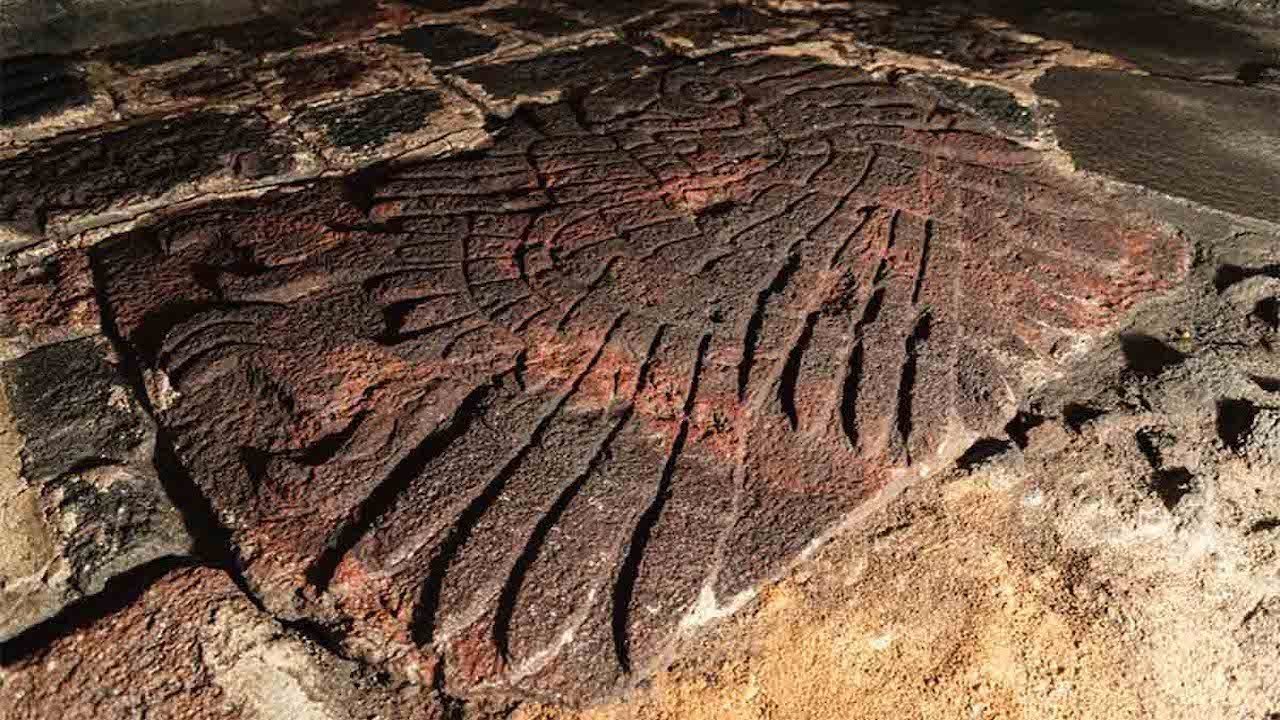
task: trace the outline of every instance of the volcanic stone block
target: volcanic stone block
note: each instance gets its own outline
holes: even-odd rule
[[[596,85],[611,79],[630,74],[653,60],[637,50],[620,43],[606,43],[542,55],[527,59],[489,65],[470,66],[459,72],[459,76],[480,90],[483,99],[494,105],[496,111],[508,116],[517,102],[543,97],[577,87]]]
[[[53,3],[42,0],[16,0],[6,4],[5,12],[0,15],[0,57],[6,58],[33,53],[65,53],[91,46],[126,42],[200,27],[244,20],[261,14],[261,8],[248,0],[140,0],[133,2],[114,0],[71,0]]]
[[[1252,63],[1275,63],[1276,44],[1280,41],[1273,22],[1241,23],[1238,17],[1232,22],[1227,16],[1185,11],[1178,3],[1124,0],[1103,3],[1085,1],[1057,3],[997,2],[987,9],[1023,32],[1114,56],[1157,75],[1190,78],[1226,78]]]
[[[540,2],[536,1],[523,3],[530,6],[567,9],[592,24],[604,26],[622,24],[665,9],[669,9],[670,5],[661,0],[635,0],[626,3],[610,2],[606,0],[559,0],[559,2]]]
[[[349,648],[401,668],[425,652],[445,655],[449,689],[464,694],[497,687],[570,700],[595,699],[654,670],[679,634],[737,608],[874,496],[952,461],[977,438],[999,434],[1026,393],[1136,303],[1180,281],[1189,253],[1183,238],[1053,169],[1037,154],[983,129],[987,124],[890,82],[804,57],[718,56],[599,86],[579,99],[523,110],[495,131],[493,147],[457,157],[397,166],[350,184],[192,212],[96,249],[104,298],[185,466],[231,532],[248,579],[271,609],[296,617],[344,616]],[[599,46],[545,67],[603,73],[621,51]],[[548,83],[533,71],[489,67],[489,80]]]
[[[422,55],[435,64],[448,65],[486,54],[497,48],[500,43],[495,38],[477,33],[462,26],[451,25],[428,25],[408,29],[398,34],[380,38],[380,42],[395,44]]]
[[[450,12],[468,9],[484,4],[483,0],[406,0],[411,4],[429,11],[440,12]]]
[[[161,202],[187,199],[199,191],[198,184],[232,178],[236,157],[252,151],[288,156],[292,150],[273,146],[268,123],[252,113],[237,114],[209,111],[137,124],[106,132],[45,142],[16,157],[0,162],[0,222],[26,231],[34,242],[44,232],[71,233],[130,217]],[[291,168],[291,163],[282,162],[282,172]]]
[[[672,51],[689,56],[698,56],[739,46],[781,43],[790,38],[814,31],[819,25],[784,15],[771,15],[757,9],[743,5],[728,5],[713,9],[659,14],[642,25],[645,31],[662,40]]]
[[[326,104],[302,111],[295,118],[294,125],[305,137],[316,140],[315,144],[332,167],[354,170],[383,158],[411,153],[428,156],[459,152],[481,144],[487,137],[483,127],[483,118],[475,106],[441,86],[433,84],[427,87],[404,88],[368,96]]]
[[[321,127],[333,145],[345,148],[362,148],[381,144],[394,134],[410,132],[420,129],[426,122],[429,115],[441,107],[440,96],[435,92],[425,91],[399,91],[361,101],[354,105],[313,111],[304,116],[303,121]]]
[[[857,41],[927,58],[936,58],[974,69],[1008,68],[1029,65],[1042,58],[1045,51],[1034,42],[1010,32],[1001,32],[977,17],[967,8],[928,3],[905,3],[900,6],[873,4],[812,15],[813,19],[819,19],[825,29],[850,33]]]
[[[128,589],[127,603],[102,617],[84,616],[47,639],[48,644],[3,659],[0,669],[0,718],[12,720],[59,717],[68,720],[141,717],[161,719],[250,720],[287,717],[302,720],[377,718],[384,720],[432,720],[441,717],[439,702],[425,689],[388,687],[357,664],[339,659],[280,626],[248,601],[226,574],[208,568],[179,568],[159,578],[151,587]]]
[[[912,78],[913,86],[938,95],[949,104],[959,107],[979,117],[987,120],[996,128],[1011,136],[1033,136],[1038,129],[1036,116],[1031,109],[1020,103],[1015,96],[1003,89],[979,83],[969,84],[945,77],[923,75]]]
[[[65,251],[47,257],[26,267],[11,270],[0,276],[0,360],[12,359],[35,347],[100,334],[100,318],[87,256],[81,252]]]
[[[1054,69],[1036,83],[1036,90],[1061,104],[1055,115],[1055,129],[1065,147],[1082,167],[1237,214],[1280,222],[1280,151],[1273,140],[1280,135],[1280,95],[1263,89],[1186,82],[1167,78],[1140,78],[1123,73],[1081,69]]]
[[[153,462],[155,427],[119,375],[101,338],[87,337],[42,347],[0,366],[0,442],[4,447],[0,478],[0,526],[5,527],[0,550],[0,642],[56,614],[70,602],[102,591],[110,578],[161,557],[185,553],[190,545],[181,520],[162,489]]]
[[[481,17],[506,24],[523,31],[530,32],[546,37],[555,37],[572,34],[586,30],[589,26],[572,18],[556,12],[554,7],[545,8],[516,6],[510,6],[487,13]]]

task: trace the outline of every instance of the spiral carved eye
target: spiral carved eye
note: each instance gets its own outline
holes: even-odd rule
[[[679,76],[669,77],[667,84],[667,105],[669,109],[680,114],[703,113],[732,106],[740,102],[743,96],[741,89],[735,85],[715,78]]]
[[[735,87],[727,84],[702,80],[693,80],[682,84],[681,89],[682,95],[691,101],[707,105],[721,106],[737,101],[741,96],[740,91]]]

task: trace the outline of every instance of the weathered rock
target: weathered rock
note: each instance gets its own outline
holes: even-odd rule
[[[1036,112],[1022,103],[1010,91],[984,83],[968,83],[941,76],[922,75],[911,79],[911,85],[924,91],[938,96],[945,102],[971,113],[977,118],[988,121],[998,131],[1011,137],[1034,137],[1040,129]]]
[[[1048,53],[1040,41],[1010,28],[1002,28],[971,6],[948,5],[943,3],[855,4],[847,8],[835,6],[827,10],[802,13],[818,20],[825,33],[833,31],[849,34],[856,42],[883,47],[916,57],[941,60],[975,70],[1008,70],[1031,67]],[[777,4],[785,8],[786,1]]]
[[[1023,32],[1114,55],[1153,73],[1190,78],[1232,79],[1241,67],[1251,63],[1273,63],[1280,32],[1274,22],[1241,22],[1237,18],[1190,11],[1183,2],[1158,0],[1117,0],[1101,3],[1084,0],[1040,0],[1033,2],[995,0],[958,9],[962,15],[971,12],[990,13],[1015,26]]]
[[[1115,72],[1065,69],[1052,71],[1035,84],[1037,91],[1058,102],[1054,130],[1080,166],[1229,212],[1280,222],[1280,205],[1274,201],[1280,193],[1280,148],[1263,138],[1280,137],[1280,94],[1263,89],[1196,83],[1166,78],[1148,78]]]
[[[1018,423],[971,446],[959,462],[878,508],[763,593],[758,603],[686,643],[672,668],[618,702],[579,711],[527,702],[512,716],[521,720],[755,720],[1000,718],[1019,720],[1156,717],[1183,720],[1272,716],[1280,706],[1280,586],[1280,354],[1274,352],[1277,330],[1252,318],[1253,303],[1280,290],[1280,281],[1265,272],[1280,260],[1276,230],[1245,232],[1251,224],[1163,200],[1161,214],[1176,220],[1198,244],[1197,260],[1184,286],[1130,315],[1124,337],[1102,342],[1059,380],[1032,394]]]
[[[331,167],[348,171],[358,169],[380,159],[412,153],[427,157],[458,153],[475,147],[487,140],[481,113],[438,84],[431,84],[308,108],[296,116],[294,122],[305,138],[321,140],[316,144]]]
[[[0,276],[0,359],[13,359],[36,347],[98,334],[100,317],[87,255],[76,252],[63,252],[51,255],[27,266],[11,270]]]
[[[293,177],[317,171],[293,155],[304,152],[287,144],[273,149],[271,127],[255,114],[206,111],[181,117],[156,120],[87,136],[51,141],[0,164],[0,221],[26,238],[25,244],[33,244],[47,235],[68,235],[136,217],[144,211],[237,185],[235,159],[243,153],[261,152],[288,157],[279,164],[281,173]]]
[[[590,29],[592,25],[574,17],[563,8],[548,3],[540,6],[534,5],[517,5],[496,9],[479,16],[484,21],[494,21],[505,24],[519,31],[530,33],[546,38],[554,38],[570,35]]]
[[[0,82],[5,86],[5,104],[0,110],[0,125],[46,116],[85,103],[89,100],[87,83],[72,64],[62,59],[36,56],[0,63]]]
[[[466,694],[497,686],[572,700],[596,698],[661,664],[675,635],[735,608],[895,480],[928,474],[1010,420],[1021,397],[1136,302],[1172,286],[1184,273],[1188,252],[1181,238],[1053,170],[1040,156],[986,131],[986,124],[892,83],[808,58],[762,54],[718,57],[607,84],[581,99],[519,112],[496,132],[493,148],[452,159],[393,167],[378,177],[180,215],[94,250],[109,309],[183,462],[233,536],[249,582],[274,612],[349,626],[348,648],[414,675],[438,651],[447,655],[449,687]],[[638,52],[603,45],[538,60],[462,71],[494,97],[513,98],[546,90],[543,71],[588,68],[586,79],[633,73],[649,62]]]
[[[456,24],[423,25],[407,29],[395,35],[382,37],[379,41],[396,45],[413,52],[419,53],[435,64],[446,66],[483,56],[495,50],[500,44],[497,39]]]
[[[119,375],[101,338],[85,337],[39,348],[4,364],[0,374],[5,407],[0,410],[6,454],[0,482],[0,510],[6,530],[0,555],[0,642],[53,615],[72,601],[100,592],[112,577],[155,559],[186,552],[189,544],[181,519],[162,490],[153,462],[155,428]]]
[[[6,58],[33,53],[65,53],[93,45],[115,43],[179,32],[197,27],[241,21],[261,14],[261,8],[248,0],[153,0],[142,2],[122,2],[118,0],[74,0],[62,3],[50,3],[39,0],[16,0],[7,5],[0,22],[0,57]]]
[[[441,717],[439,702],[428,689],[390,685],[354,663],[339,659],[256,610],[224,573],[206,568],[175,569],[144,590],[133,590],[130,604],[105,618],[85,618],[65,627],[42,646],[16,657],[0,658],[0,718],[7,720],[133,718],[209,720],[431,720]]]
[[[0,253],[38,254],[42,241],[87,240],[126,229],[158,208],[228,196],[253,195],[268,187],[348,172],[403,154],[427,157],[469,150],[487,141],[481,109],[444,86],[432,72],[433,63],[411,49],[391,51],[395,44],[429,43],[438,56],[440,38],[431,36],[430,28],[462,27],[458,23],[412,26],[390,35],[400,24],[434,18],[397,4],[387,8],[348,2],[346,8],[311,13],[294,21],[271,19],[181,34],[155,41],[91,50],[67,57],[33,57],[3,64],[6,105],[0,116]],[[499,39],[476,33],[476,41],[498,47]],[[507,49],[528,43],[508,36],[502,46]]]
[[[727,5],[721,7],[663,13],[644,23],[644,32],[658,38],[672,51],[688,56],[696,57],[737,47],[780,43],[811,33],[820,25],[811,19],[801,19],[769,14],[760,9],[742,5]]]
[[[190,544],[182,520],[159,481],[153,457],[157,429],[118,367],[118,358],[99,330],[99,315],[86,256],[68,251],[51,256],[35,265],[0,275],[0,434],[4,448],[0,473],[0,610],[0,642],[56,614],[73,601],[100,592],[111,578],[161,557],[186,553]]]
[[[0,480],[0,584],[0,634],[15,713],[44,717],[61,704],[106,717],[359,717],[433,708],[432,682],[460,696],[594,702],[668,664],[681,637],[737,609],[833,535],[949,465],[990,485],[1057,476],[1060,461],[1099,464],[1119,520],[1088,515],[1087,486],[1059,477],[1053,519],[1110,526],[1115,545],[1142,533],[1199,543],[1187,528],[1227,494],[1242,555],[1273,558],[1277,523],[1270,492],[1280,379],[1268,354],[1280,321],[1280,264],[1264,251],[1224,259],[1211,279],[1216,353],[1262,338],[1228,388],[1178,332],[1109,336],[1130,309],[1185,283],[1192,247],[1113,185],[1067,169],[1077,165],[1240,214],[1275,218],[1264,198],[1275,159],[1247,133],[1274,126],[1271,68],[1249,44],[1210,53],[1221,33],[1184,49],[1139,44],[1121,59],[1080,51],[1063,40],[1116,52],[1108,30],[1135,22],[1105,9],[1051,7],[1043,19],[996,0],[985,11],[933,2],[894,5],[781,0],[743,5],[665,2],[384,0],[290,23],[263,22],[6,67],[17,100],[0,115],[0,249],[21,266],[0,281],[0,448],[19,460]],[[1028,407],[1027,394],[1093,352],[1124,360],[1125,397]],[[136,593],[174,565],[149,561],[187,551],[188,540],[155,475],[153,419],[160,425],[167,488],[201,530],[201,552],[234,573],[248,601],[218,571],[181,570]],[[961,569],[932,572],[914,545],[902,551],[927,592],[945,593],[1008,523],[946,555]],[[1253,598],[1239,635],[1264,660],[1277,613],[1270,597]],[[946,616],[943,647],[963,647],[965,605],[1000,581],[997,567]],[[946,717],[975,712],[958,671],[936,695]],[[98,689],[154,673],[158,684],[115,695]],[[964,520],[946,519],[923,547],[963,532]],[[1130,63],[1213,83],[1130,74]],[[151,645],[135,637],[168,621],[177,623]],[[344,681],[386,671],[391,686]],[[1233,101],[1236,115],[1187,110]],[[1188,425],[1165,422],[1192,405],[1199,414]],[[111,592],[77,603],[115,577]],[[873,582],[895,575],[887,560]]]
[[[618,42],[608,42],[494,64],[480,64],[463,68],[457,72],[478,98],[498,114],[508,116],[521,104],[533,102],[553,102],[570,90],[598,85],[608,80],[633,74],[656,60],[628,45]]]

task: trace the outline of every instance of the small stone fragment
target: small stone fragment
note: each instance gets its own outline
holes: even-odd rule
[[[162,489],[154,464],[155,427],[120,376],[100,338],[87,337],[39,348],[0,366],[0,440],[6,451],[0,469],[0,511],[6,531],[0,543],[0,642],[58,613],[67,604],[102,591],[109,579],[158,558],[186,553],[190,544],[181,519]]]

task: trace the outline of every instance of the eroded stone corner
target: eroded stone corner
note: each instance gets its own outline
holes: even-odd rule
[[[166,495],[155,464],[156,426],[127,382],[109,340],[100,331],[86,260],[63,255],[0,278],[0,321],[4,334],[0,350],[0,528],[0,641],[6,641],[61,612],[67,605],[102,591],[110,579],[160,558],[186,554],[192,546],[181,516]]]
[[[435,720],[442,717],[443,705],[429,687],[397,684],[364,667],[327,652],[306,637],[283,626],[253,606],[226,574],[207,567],[178,568],[158,579],[114,615],[72,623],[45,645],[0,664],[0,719],[32,720],[57,716],[69,720],[136,717],[223,720],[351,720],[373,718],[384,720]]]

